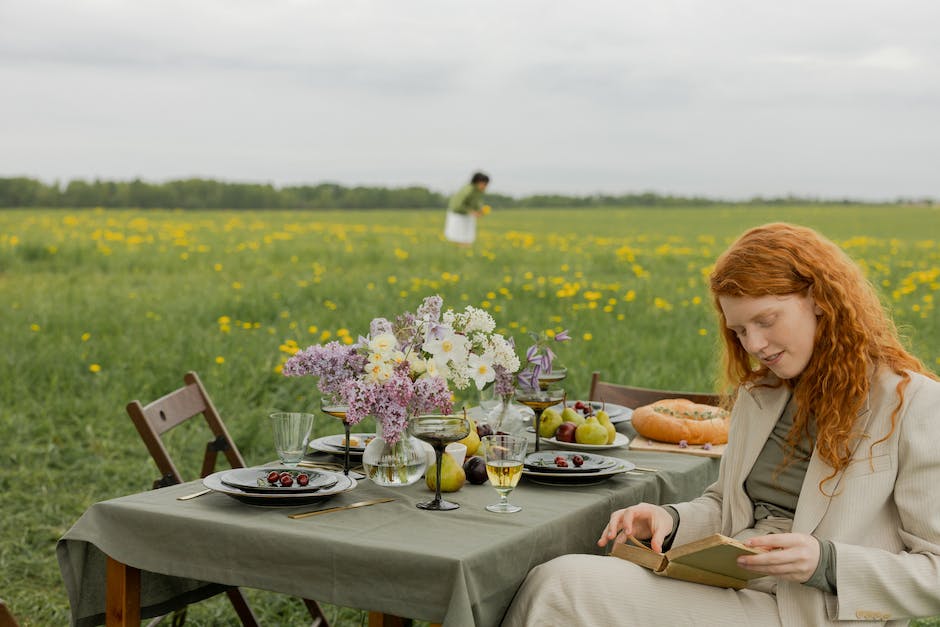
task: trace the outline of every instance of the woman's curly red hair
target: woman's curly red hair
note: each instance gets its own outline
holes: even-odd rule
[[[816,421],[816,446],[820,456],[838,472],[848,465],[861,433],[854,431],[856,417],[869,392],[871,374],[877,367],[888,367],[903,378],[897,387],[899,401],[890,418],[893,432],[903,399],[903,390],[910,381],[909,370],[936,378],[925,365],[902,346],[896,327],[859,267],[835,244],[810,228],[782,223],[774,223],[750,229],[719,257],[710,278],[710,288],[721,325],[724,353],[723,373],[725,389],[734,389],[743,384],[760,380],[769,374],[766,366],[756,364],[741,345],[733,331],[727,328],[719,300],[720,296],[755,297],[801,293],[811,295],[822,312],[818,318],[812,357],[797,381],[790,381],[798,410],[788,440],[791,451],[805,434],[811,417]]]

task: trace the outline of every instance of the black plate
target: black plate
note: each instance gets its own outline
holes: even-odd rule
[[[220,477],[220,482],[228,486],[249,492],[262,493],[310,493],[333,487],[338,482],[335,475],[317,470],[282,467],[252,467],[223,471]],[[295,479],[293,485],[286,487],[279,485],[273,485],[267,482],[268,474],[273,471],[280,473],[287,472]],[[300,486],[296,481],[296,477],[301,474],[308,475],[309,481],[306,486]]]
[[[206,487],[229,496],[246,504],[264,506],[284,506],[305,505],[324,500],[336,495],[355,488],[357,484],[356,480],[336,473],[321,472],[328,474],[335,474],[337,481],[333,487],[321,489],[315,492],[297,493],[286,492],[264,493],[251,492],[223,484],[220,479],[225,470],[208,476],[203,479],[203,483]]]
[[[529,470],[544,473],[562,473],[567,474],[594,473],[613,468],[618,464],[619,460],[604,456],[574,451],[549,450],[527,455],[525,459],[524,467]],[[567,463],[568,467],[558,467],[554,460],[559,457],[563,458]],[[574,457],[580,457],[582,462],[580,466],[574,463]]]

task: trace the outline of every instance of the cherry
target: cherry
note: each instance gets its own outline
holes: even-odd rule
[[[583,458],[579,455],[576,455],[572,456],[571,460],[574,465],[574,466],[578,467],[582,466],[584,462]]]
[[[268,474],[267,479],[268,483],[272,485],[278,483],[280,478],[280,474],[276,471],[272,471]]]
[[[309,476],[306,474],[301,473],[297,477],[297,482],[299,486],[304,486],[308,485],[309,481]]]
[[[280,483],[282,487],[290,487],[293,483],[293,478],[288,474],[284,473],[280,478]]]
[[[567,468],[568,466],[568,462],[563,459],[560,459],[556,460],[556,466],[562,468]]]

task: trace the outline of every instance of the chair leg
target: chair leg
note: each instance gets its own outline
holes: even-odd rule
[[[304,598],[303,601],[313,620],[311,627],[329,627],[329,623],[318,602],[317,601]]]
[[[244,627],[260,627],[257,618],[248,604],[242,592],[239,588],[228,588],[226,593],[241,622]]]

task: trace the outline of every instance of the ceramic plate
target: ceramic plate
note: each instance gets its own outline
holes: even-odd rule
[[[309,447],[315,451],[324,452],[336,455],[344,456],[344,450],[343,441],[346,435],[342,434],[338,434],[314,439],[309,443]],[[352,442],[350,448],[350,457],[361,457],[366,444],[375,437],[375,433],[355,433],[351,435]]]
[[[282,492],[264,493],[251,492],[222,483],[221,477],[226,471],[220,471],[204,478],[203,483],[206,487],[251,505],[276,506],[282,506],[303,505],[326,499],[334,495],[351,490],[357,486],[356,480],[338,473],[331,473],[327,471],[317,471],[324,474],[336,476],[337,481],[332,487],[319,490],[315,492],[299,493]]]
[[[313,492],[332,487],[338,482],[335,475],[317,470],[286,467],[253,467],[233,469],[223,472],[220,481],[228,486],[255,493],[302,493]],[[286,487],[279,484],[272,484],[268,482],[267,477],[273,471],[279,473],[288,472],[294,480],[293,484]],[[301,473],[308,477],[308,485],[300,485],[296,480]]]
[[[597,451],[622,447],[628,444],[630,440],[626,435],[618,432],[615,437],[614,442],[610,444],[596,445],[583,444],[558,441],[555,437],[549,438],[542,438],[542,443],[555,447],[567,449],[571,449],[589,451]]]
[[[590,401],[582,400],[581,403],[589,405],[594,409],[595,413],[603,408],[607,412],[611,422],[615,424],[631,420],[633,410],[624,406],[610,403],[604,403],[597,401]],[[563,409],[563,404],[559,403],[551,407],[560,413]],[[567,403],[572,409],[577,400],[569,400]]]
[[[523,468],[523,475],[527,480],[537,483],[549,485],[579,486],[596,484],[623,473],[633,470],[636,466],[630,461],[615,459],[616,465],[611,468],[600,470],[595,473],[573,473],[539,472]]]
[[[550,450],[529,454],[525,459],[524,468],[537,472],[572,473],[595,473],[612,468],[619,463],[617,459],[596,454],[554,450]],[[568,466],[557,466],[557,458],[563,458]]]

